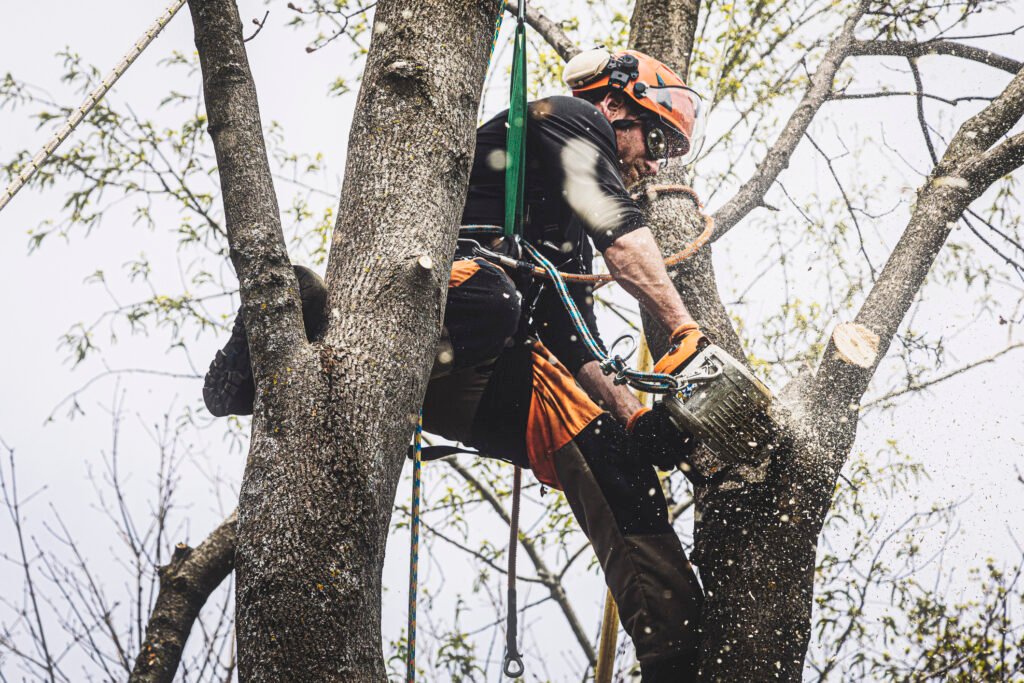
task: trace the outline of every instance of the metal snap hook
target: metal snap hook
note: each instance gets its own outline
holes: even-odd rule
[[[620,336],[610,345],[608,352],[609,356],[616,357],[620,362],[624,363],[630,359],[639,347],[635,337],[627,333]],[[615,353],[615,350],[624,340],[630,342],[631,346],[628,353],[624,356],[619,355]]]

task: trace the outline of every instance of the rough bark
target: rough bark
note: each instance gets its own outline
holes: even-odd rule
[[[284,240],[277,201],[266,152],[255,87],[248,65],[237,8],[233,0],[192,0],[189,4],[202,71],[204,92],[209,122],[208,129],[214,144],[222,192],[231,259],[237,274],[257,385],[261,386],[278,371],[289,355],[305,341],[297,291]]]
[[[689,71],[690,57],[697,25],[698,13],[700,4],[698,0],[637,0],[630,24],[629,44],[631,48],[651,55],[668,65],[685,80]]]
[[[129,677],[130,683],[172,683],[178,668],[183,650],[194,623],[209,596],[231,572],[234,566],[237,516],[234,512],[195,549],[181,543],[177,546],[169,563],[159,569],[159,590],[156,602],[147,623],[146,636]]]
[[[191,0],[211,127],[220,167],[233,257],[239,271],[257,387],[250,452],[240,492],[236,570],[236,623],[241,681],[384,681],[380,623],[381,574],[389,519],[405,450],[424,391],[443,314],[445,287],[471,162],[476,114],[498,2],[491,0],[441,2],[383,1],[376,6],[372,41],[350,135],[346,172],[328,269],[332,320],[324,342],[310,345],[304,339],[294,286],[278,224],[265,162],[254,88],[245,55],[237,9],[232,0]]]

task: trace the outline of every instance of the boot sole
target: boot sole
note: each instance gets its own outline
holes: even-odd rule
[[[204,401],[209,412],[216,417],[231,415],[252,415],[255,396],[255,386],[251,366],[251,360],[241,310],[234,320],[231,336],[223,349],[217,352],[205,377],[203,391]],[[312,270],[302,266],[294,266],[302,304],[303,321],[307,339],[313,341],[319,338],[326,329],[328,320],[327,309],[327,288],[322,278]]]

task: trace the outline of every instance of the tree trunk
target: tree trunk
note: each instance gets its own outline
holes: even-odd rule
[[[418,414],[442,320],[448,272],[471,163],[476,115],[498,3],[493,0],[382,1],[376,6],[372,41],[351,133],[344,185],[328,270],[332,321],[323,343],[309,344],[302,340],[294,278],[280,277],[284,240],[263,224],[272,223],[267,205],[258,213],[230,210],[260,202],[270,175],[259,172],[262,142],[250,139],[259,117],[234,0],[191,0],[211,126],[221,171],[232,256],[238,270],[257,387],[251,447],[240,493],[238,525],[236,616],[241,681],[385,681],[380,624],[381,576],[389,519],[406,447]],[[225,163],[246,150],[254,155],[255,181],[248,189],[224,172]],[[253,229],[247,219],[259,214]]]
[[[737,468],[719,473],[717,460],[703,449],[693,457],[699,475],[719,474],[706,485],[695,486],[696,511],[694,561],[699,569],[706,596],[702,618],[701,681],[769,680],[799,681],[809,640],[817,540],[837,474],[821,462],[835,462],[833,453],[847,453],[854,439],[856,420],[851,420],[828,440],[823,440],[820,432],[801,429],[804,424],[839,424],[831,411],[811,416],[804,405],[789,405],[787,427],[798,434],[797,442],[759,471]],[[698,8],[686,0],[663,3],[638,1],[633,17],[630,46],[649,52],[682,73],[688,68]],[[698,323],[713,341],[743,363],[746,356],[718,291],[710,243],[670,273],[674,282]],[[649,193],[645,214],[665,254],[674,253],[694,240],[706,227],[694,202],[683,193]],[[655,357],[665,350],[665,332],[646,314],[643,325]],[[687,170],[672,166],[651,185],[688,184]]]

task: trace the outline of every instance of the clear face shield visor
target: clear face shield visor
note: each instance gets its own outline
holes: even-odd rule
[[[648,140],[649,151],[652,143],[663,145],[663,153],[656,158],[665,159],[677,159],[684,165],[693,162],[702,147],[705,129],[704,104],[699,94],[687,86],[672,86],[654,87],[648,86],[643,91],[643,96],[657,105],[656,126],[645,126],[645,133],[649,139],[654,130],[659,131],[661,140]],[[679,131],[688,127],[692,130],[689,139]]]

